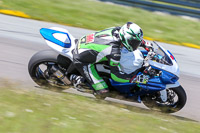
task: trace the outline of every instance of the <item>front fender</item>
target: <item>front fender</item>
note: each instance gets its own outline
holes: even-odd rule
[[[166,84],[166,89],[173,88],[180,86],[180,83],[178,81],[173,84]]]

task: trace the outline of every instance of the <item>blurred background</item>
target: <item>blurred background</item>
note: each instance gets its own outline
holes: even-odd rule
[[[74,133],[78,132],[83,133],[122,133],[136,132],[141,133],[145,132],[152,133],[158,132],[175,133],[198,133],[200,130],[200,109],[199,98],[200,64],[200,0],[0,0],[0,18],[0,115],[0,133],[65,133]],[[66,28],[71,34],[77,38],[95,31],[96,30],[101,30],[105,28],[124,25],[128,21],[137,23],[143,30],[145,38],[150,41],[155,40],[161,42],[160,44],[173,53],[177,60],[181,70],[180,83],[186,91],[188,97],[186,105],[182,110],[174,114],[169,115],[151,111],[129,102],[121,104],[106,101],[99,101],[94,99],[66,93],[60,93],[48,91],[41,89],[33,82],[28,73],[28,62],[33,54],[44,49],[48,49],[44,41],[39,32],[39,28],[59,27]],[[23,16],[26,18],[13,17],[15,16]]]
[[[144,35],[147,37],[151,37],[155,40],[168,41],[175,44],[187,45],[186,43],[190,43],[200,45],[199,37],[200,35],[200,26],[199,22],[200,14],[200,0],[72,0],[41,0],[37,1],[33,0],[1,0],[1,4],[0,8],[5,9],[17,10],[24,12],[29,15],[34,19],[46,21],[53,22],[66,25],[80,27],[95,30],[100,30],[108,27],[119,26],[123,25],[125,22],[130,21],[134,22],[141,26],[144,31]]]

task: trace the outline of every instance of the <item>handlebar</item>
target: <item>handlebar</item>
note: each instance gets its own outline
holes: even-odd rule
[[[148,61],[148,59],[155,60],[156,62],[168,65],[171,65],[169,63],[162,58],[160,59],[157,54],[153,51],[149,51],[145,59],[144,60],[144,61]],[[145,65],[143,66],[147,66],[149,65]]]

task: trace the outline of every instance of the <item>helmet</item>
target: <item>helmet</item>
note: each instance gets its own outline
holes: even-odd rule
[[[119,32],[120,39],[123,45],[127,50],[131,52],[137,49],[138,47],[141,43],[143,39],[143,32],[141,28],[136,24],[131,22],[128,22],[128,23],[121,27],[120,31]]]

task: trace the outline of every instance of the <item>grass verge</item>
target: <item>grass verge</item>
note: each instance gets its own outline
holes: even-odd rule
[[[9,87],[0,87],[0,133],[63,133],[105,133],[128,133],[132,132],[139,133],[156,133],[160,132],[165,133],[197,133],[200,129],[200,123],[192,121],[182,119],[163,114],[158,113],[149,111],[145,111],[137,108],[118,104],[115,105],[105,101],[99,101],[94,99],[76,95],[59,93],[48,93],[45,91],[32,91],[24,89],[25,90]]]
[[[168,15],[160,15],[137,8],[127,7],[105,3],[94,0],[72,0],[74,1],[68,0],[42,0],[38,1],[32,0],[2,0],[1,5],[0,3],[0,8],[5,9],[17,10],[22,11],[31,16],[31,18],[41,20],[59,23],[68,25],[96,30],[100,30],[108,27],[115,26],[120,26],[129,21],[135,22],[141,26],[144,32],[144,35],[152,38],[156,38],[156,40],[162,40],[170,42],[174,44],[178,44],[188,46],[194,46],[191,44],[196,44],[200,46],[200,25],[199,21],[197,22],[183,19],[179,17]]]

